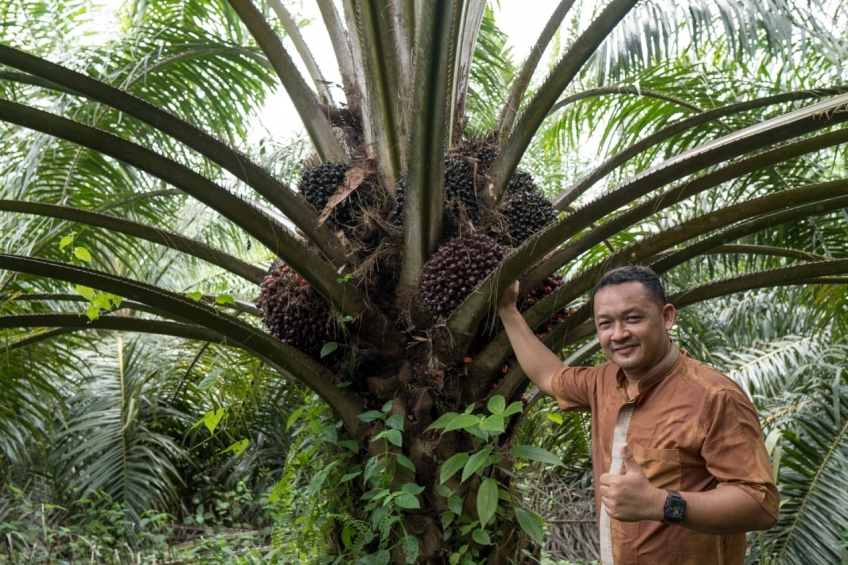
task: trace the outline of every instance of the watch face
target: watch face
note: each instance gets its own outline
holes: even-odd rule
[[[685,501],[673,500],[669,500],[665,510],[665,519],[672,522],[679,522],[683,520],[685,513]]]

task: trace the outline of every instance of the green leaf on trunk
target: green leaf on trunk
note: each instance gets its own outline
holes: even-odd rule
[[[383,417],[383,413],[375,410],[370,410],[357,416],[360,420],[366,423],[374,421]]]
[[[406,535],[402,540],[403,544],[406,546],[405,553],[405,562],[410,565],[416,562],[420,551],[419,544],[417,539],[410,535]]]
[[[441,416],[427,428],[427,430],[434,429],[439,429],[443,428],[460,415],[454,412],[448,412]]]
[[[391,555],[388,549],[382,549],[377,553],[374,561],[374,565],[388,565],[391,559]]]
[[[481,429],[479,423],[465,428],[465,431],[479,439],[485,442],[489,439],[490,432]]]
[[[371,440],[373,442],[385,438],[389,442],[398,447],[402,446],[402,436],[400,431],[394,429],[390,429],[379,433]]]
[[[517,401],[511,404],[503,411],[502,415],[505,419],[512,415],[517,413],[521,413],[523,410],[523,406],[521,402]]]
[[[442,433],[459,429],[464,429],[479,424],[480,420],[479,416],[467,414],[463,414],[458,416],[445,427]]]
[[[185,294],[186,297],[190,299],[195,301],[199,301],[202,297],[202,293],[199,291],[193,291]]]
[[[521,508],[515,508],[515,514],[518,522],[521,527],[531,538],[535,542],[540,545],[544,545],[544,538],[543,522],[541,518],[534,513]]]
[[[540,462],[563,466],[565,466],[561,459],[544,449],[536,446],[528,445],[516,445],[509,451],[513,456]]]
[[[461,482],[463,482],[483,467],[493,449],[492,445],[487,445],[485,448],[471,456],[466,464],[461,477]]]
[[[446,498],[452,495],[453,493],[452,489],[444,485],[439,484],[435,489],[436,493],[445,498]]]
[[[323,358],[337,350],[340,345],[336,342],[328,342],[323,345],[320,354],[320,358]]]
[[[398,464],[412,472],[415,472],[416,470],[414,463],[407,457],[401,454],[396,454],[395,456]]]
[[[94,305],[87,307],[85,313],[91,322],[92,321],[98,319],[100,316],[100,309]]]
[[[485,431],[497,433],[503,433],[505,430],[505,424],[503,416],[499,414],[494,414],[486,418],[480,423],[480,428]]]
[[[361,500],[372,500],[379,494],[387,492],[383,489],[378,488],[374,488],[366,492],[361,496]]]
[[[425,487],[418,485],[414,483],[406,483],[401,486],[401,491],[410,494],[415,495],[419,494],[425,490]]]
[[[450,457],[442,466],[440,473],[440,483],[444,483],[458,471],[464,467],[469,458],[468,454],[464,452],[460,452]]]
[[[366,464],[363,480],[367,482],[370,479],[380,472],[383,468],[382,464],[378,458],[370,458]]]
[[[496,479],[490,477],[483,481],[477,493],[477,509],[482,527],[486,525],[494,514],[498,505],[498,484]]]
[[[395,414],[391,416],[386,420],[386,425],[391,428],[398,430],[403,431],[404,427],[404,421],[403,417],[399,414]]]
[[[494,414],[498,414],[504,411],[506,405],[504,397],[500,395],[496,395],[491,398],[488,402],[487,407],[490,413]]]
[[[462,498],[454,495],[448,498],[448,507],[450,511],[457,515],[461,515],[463,508],[463,503]]]
[[[420,509],[420,504],[418,500],[414,495],[407,493],[401,493],[394,498],[395,505],[400,508],[407,509]]]
[[[353,453],[357,453],[359,450],[359,445],[355,441],[351,440],[340,440],[336,444],[347,449]]]
[[[489,535],[486,531],[482,530],[475,530],[472,534],[472,539],[476,542],[481,545],[491,545],[491,541]]]
[[[72,235],[68,235],[63,237],[60,241],[59,245],[60,249],[63,249],[68,246],[72,244],[74,237],[73,233]]]

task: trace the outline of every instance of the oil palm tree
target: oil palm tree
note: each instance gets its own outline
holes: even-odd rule
[[[848,270],[842,235],[847,182],[840,167],[821,166],[844,155],[848,97],[833,63],[845,40],[827,33],[847,15],[837,3],[803,11],[781,2],[676,4],[614,0],[597,7],[560,1],[526,62],[515,73],[476,46],[498,47],[483,0],[318,2],[339,67],[341,88],[328,88],[285,5],[277,1],[158,2],[128,3],[122,15],[123,39],[105,49],[87,47],[72,22],[82,3],[27,3],[4,6],[0,119],[4,122],[3,273],[5,348],[16,357],[22,345],[79,330],[145,332],[236,347],[320,396],[338,418],[364,475],[345,484],[366,502],[350,506],[348,518],[381,532],[355,539],[350,520],[338,519],[337,552],[355,547],[377,559],[433,563],[461,559],[499,563],[518,556],[540,527],[511,491],[511,427],[504,417],[528,386],[491,314],[495,298],[516,277],[523,282],[525,317],[548,345],[580,360],[593,350],[585,295],[602,270],[625,263],[647,263],[667,277],[679,308],[772,285],[835,285]],[[274,84],[283,87],[296,108],[313,148],[299,181],[286,182],[245,143],[248,116]],[[695,278],[683,276],[715,252],[732,257],[732,268]],[[810,226],[829,243],[807,250],[806,240],[772,233]],[[553,38],[558,55],[539,84],[532,81]],[[460,423],[471,417],[486,403],[493,412],[485,430]],[[311,80],[304,78],[280,35],[288,35]],[[375,468],[395,479],[383,488],[372,488]],[[601,161],[576,144],[598,143]],[[540,190],[534,176],[559,181]],[[85,316],[69,289],[85,298]],[[821,72],[801,73],[807,63],[821,66]],[[544,460],[537,450],[512,451]],[[495,99],[500,111],[484,115]],[[250,303],[261,292],[260,311]],[[571,171],[562,162],[575,155]]]

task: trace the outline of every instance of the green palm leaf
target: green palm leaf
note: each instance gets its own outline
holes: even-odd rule
[[[803,408],[784,431],[782,440],[783,452],[779,479],[783,501],[778,527],[761,536],[762,557],[781,563],[805,563],[812,561],[839,563],[848,558],[845,546],[848,501],[844,470],[848,460],[845,446],[848,433],[848,395],[844,367],[838,367],[834,378],[811,391],[813,402]]]

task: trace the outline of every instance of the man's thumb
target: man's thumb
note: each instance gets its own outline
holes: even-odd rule
[[[621,446],[621,456],[625,467],[626,473],[636,472],[643,473],[643,472],[629,449],[628,445],[626,443]]]

